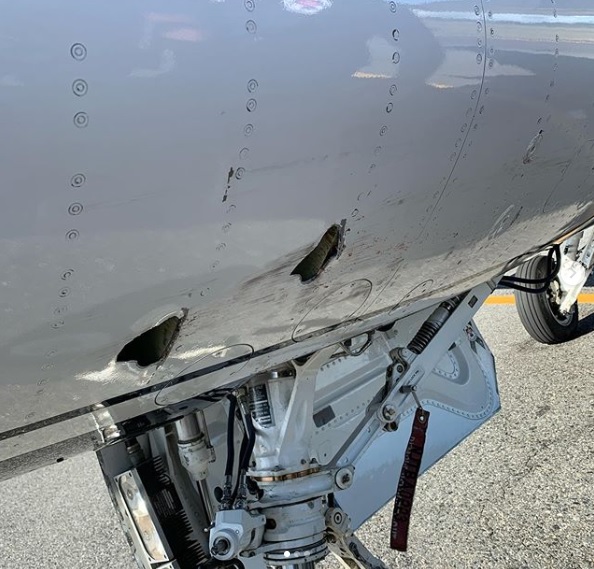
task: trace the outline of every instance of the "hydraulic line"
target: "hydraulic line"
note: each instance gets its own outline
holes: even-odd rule
[[[534,294],[540,294],[546,292],[553,281],[559,274],[561,267],[561,249],[559,245],[555,245],[550,250],[547,257],[548,276],[537,279],[528,279],[512,276],[502,278],[500,284],[519,291]],[[532,285],[544,285],[537,288],[528,288]]]
[[[235,450],[234,447],[234,434],[235,418],[237,406],[237,398],[232,394],[227,395],[229,403],[227,430],[227,456],[225,470],[225,478],[223,488],[223,493],[220,506],[222,510],[231,508],[233,500],[233,481],[234,459]]]
[[[237,406],[237,400],[235,396],[230,393],[227,397],[229,401],[228,421],[227,428],[227,457],[225,471],[225,476],[233,477],[234,457],[234,430],[235,414]]]
[[[240,398],[238,402],[244,424],[245,434],[241,444],[238,476],[233,494],[234,508],[241,508],[245,506],[247,495],[247,474],[250,464],[250,459],[254,449],[256,438],[256,433],[251,414],[248,406],[244,399]]]
[[[248,438],[247,439],[247,444],[243,454],[240,459],[240,470],[244,470],[247,471],[250,465],[250,458],[253,452],[256,440],[256,433],[251,414],[249,412],[244,415]]]

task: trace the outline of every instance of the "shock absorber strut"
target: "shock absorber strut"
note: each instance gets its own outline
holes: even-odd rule
[[[265,373],[253,378],[248,385],[249,403],[257,436],[249,476],[256,481],[261,492],[260,502],[267,521],[263,538],[265,562],[271,567],[304,568],[313,567],[313,562],[324,557],[328,551],[325,535],[326,526],[325,515],[328,508],[326,495],[332,491],[334,478],[330,472],[322,472],[311,447],[316,376],[322,364],[326,362],[335,348],[314,355],[302,366],[297,365]]]
[[[210,501],[207,480],[209,464],[214,460],[213,450],[209,440],[202,411],[187,415],[175,422],[177,437],[178,450],[181,463],[196,482],[205,508],[211,521],[215,515]],[[198,424],[200,419],[203,425]]]
[[[442,302],[423,324],[417,333],[407,347],[410,351],[418,355],[422,353],[461,301],[461,297],[453,297],[455,298]]]
[[[235,398],[230,398],[228,430],[232,429],[237,403],[240,409],[245,428],[244,442],[239,463],[236,491],[231,494],[223,489],[223,501],[210,531],[209,544],[212,556],[223,561],[232,559],[244,552],[252,553],[260,551],[267,566],[291,569],[295,567],[307,569],[327,555],[326,516],[328,509],[328,495],[342,487],[336,482],[336,472],[320,466],[312,444],[314,429],[313,413],[316,390],[316,378],[322,366],[327,363],[338,348],[334,345],[316,352],[303,365],[295,362],[282,368],[258,374],[248,381]],[[226,479],[231,478],[234,470],[231,451],[226,470]],[[228,446],[232,450],[232,440]]]

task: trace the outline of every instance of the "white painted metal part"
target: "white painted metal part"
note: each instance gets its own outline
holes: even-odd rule
[[[561,300],[559,309],[562,314],[568,313],[577,300],[579,295],[586,283],[594,267],[594,226],[585,231],[580,235],[575,244],[576,254],[574,260],[568,255],[563,255],[561,269],[558,276],[561,293]]]

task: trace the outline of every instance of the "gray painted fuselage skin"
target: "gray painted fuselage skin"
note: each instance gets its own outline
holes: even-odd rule
[[[95,422],[89,407],[102,401],[116,419],[125,419],[243,377],[406,314],[496,276],[527,253],[546,246],[594,217],[594,11],[589,0],[461,0],[385,2],[381,0],[109,1],[27,0],[1,3],[0,40],[0,189],[3,207],[0,212],[0,461],[94,430]],[[164,360],[144,368],[115,358],[126,342],[174,314],[184,320]],[[313,281],[304,283],[292,271],[334,223],[342,227],[341,251]],[[202,368],[204,376],[173,386],[167,380]],[[228,362],[228,370],[208,372]]]

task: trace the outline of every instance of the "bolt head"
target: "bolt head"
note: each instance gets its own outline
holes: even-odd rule
[[[211,549],[211,552],[214,558],[221,555],[226,555],[229,551],[231,547],[231,544],[228,539],[223,537],[220,537],[215,540]]]
[[[382,409],[382,416],[385,420],[390,422],[393,421],[397,414],[397,410],[394,405],[390,404],[386,404]]]
[[[353,474],[350,468],[341,468],[337,473],[335,478],[336,484],[339,489],[345,489],[351,486],[353,481]]]

